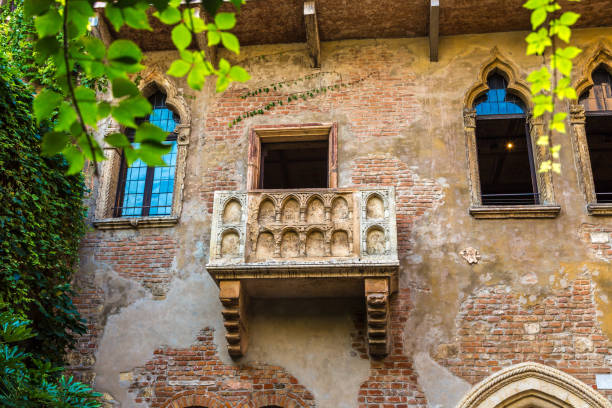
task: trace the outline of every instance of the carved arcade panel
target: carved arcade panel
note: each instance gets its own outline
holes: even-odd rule
[[[320,263],[332,259],[341,262],[397,261],[394,190],[390,188],[371,190],[311,190],[256,192],[215,192],[210,264],[216,266],[239,263],[256,265],[267,263]]]

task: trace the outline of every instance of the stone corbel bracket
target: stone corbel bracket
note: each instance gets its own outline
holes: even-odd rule
[[[245,259],[246,232],[247,216],[247,194],[243,193],[227,191],[216,191],[214,194],[214,202],[211,235],[210,260],[210,264],[221,263],[226,264],[229,262],[240,263],[244,263]]]
[[[246,317],[247,303],[248,299],[240,281],[222,281],[220,284],[220,298],[223,308],[222,312],[226,334],[226,339],[228,346],[228,353],[233,358],[238,358],[243,356],[246,352],[248,344],[248,333]]]
[[[390,309],[389,302],[391,293],[388,279],[365,279],[365,290],[367,321],[367,337],[370,356],[382,357],[388,354],[390,347]]]

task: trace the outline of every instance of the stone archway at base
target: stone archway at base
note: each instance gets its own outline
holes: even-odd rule
[[[526,362],[506,368],[492,375],[473,387],[457,406],[457,408],[529,408],[533,407],[544,408],[612,408],[612,404],[607,399],[587,385],[572,376],[561,371],[538,363]]]

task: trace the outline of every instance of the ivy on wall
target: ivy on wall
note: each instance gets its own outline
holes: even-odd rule
[[[56,364],[61,364],[66,348],[72,345],[77,334],[84,333],[85,327],[71,299],[72,293],[70,284],[77,259],[79,242],[85,230],[83,198],[84,185],[82,175],[66,176],[67,163],[60,155],[45,159],[41,155],[40,133],[32,116],[32,89],[11,73],[6,60],[0,57],[0,209],[0,298],[20,317],[31,321],[35,336],[25,341],[26,349],[41,358]]]

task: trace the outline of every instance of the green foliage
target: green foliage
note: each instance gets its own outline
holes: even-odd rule
[[[8,310],[0,302],[0,406],[8,407],[91,408],[102,406],[96,399],[101,396],[85,385],[60,375],[61,369],[36,357],[31,353],[26,352],[24,345],[29,340],[36,336],[29,325],[28,321],[21,319],[14,313]]]
[[[34,106],[38,123],[48,128],[43,138],[42,153],[48,156],[61,152],[70,164],[67,169],[68,174],[75,174],[81,170],[87,159],[96,163],[104,158],[103,152],[91,133],[101,119],[110,116],[126,128],[138,129],[136,119],[149,114],[152,108],[129,77],[143,69],[142,52],[136,44],[127,40],[116,40],[107,47],[89,33],[90,18],[94,17],[93,0],[24,0],[24,9],[27,22],[32,28],[27,37],[35,41],[36,61],[39,65],[52,64],[52,87],[46,86],[38,95]],[[195,35],[206,31],[208,45],[221,44],[230,51],[240,53],[238,38],[229,32],[237,22],[233,12],[218,12],[223,0],[204,0],[200,3],[214,19],[207,23],[199,14],[199,4],[193,9],[189,0],[181,6],[180,0],[155,0],[153,15],[164,24],[172,25],[172,40],[180,54],[180,58],[172,63],[167,74],[178,77],[186,77],[190,88],[202,90],[207,76],[217,76],[216,91],[223,92],[232,81],[245,82],[251,78],[240,66],[232,66],[223,58],[216,67],[194,41]],[[106,16],[117,32],[125,25],[137,30],[152,30],[147,13],[151,6],[147,0],[107,1],[104,11]],[[114,136],[106,138],[110,144],[124,151],[129,161],[141,159],[150,165],[159,165],[166,150],[155,137],[147,139],[151,132],[142,133],[145,138],[136,146],[124,143],[125,139]],[[95,89],[106,80],[110,80],[114,99],[112,103],[96,101]],[[231,0],[238,11],[244,0]]]
[[[525,8],[532,10],[531,19],[533,32],[526,37],[527,47],[527,55],[538,55],[550,58],[550,64],[530,73],[527,79],[530,84],[534,105],[533,114],[535,118],[544,115],[549,115],[547,132],[539,137],[535,144],[539,146],[549,146],[553,160],[542,161],[539,172],[553,171],[560,173],[561,167],[559,160],[560,145],[551,146],[551,133],[555,131],[561,133],[566,133],[565,125],[566,113],[556,111],[556,100],[561,101],[565,99],[577,99],[576,91],[571,87],[571,73],[573,66],[572,60],[581,53],[580,49],[574,46],[568,46],[564,48],[556,48],[556,38],[568,44],[571,37],[571,26],[576,23],[580,15],[570,11],[558,14],[562,7],[554,0],[529,0],[524,4]]]
[[[75,334],[83,333],[85,328],[72,301],[71,281],[80,239],[84,233],[83,180],[80,175],[67,177],[64,173],[68,167],[61,155],[48,158],[41,157],[40,137],[32,113],[32,103],[31,90],[10,73],[6,62],[0,58],[0,156],[0,222],[0,297],[19,315],[31,321],[36,335],[26,341],[27,349],[38,357],[58,364],[62,361],[66,348],[73,344]],[[45,137],[43,143],[48,151],[57,151],[61,148],[56,141],[61,139]]]

